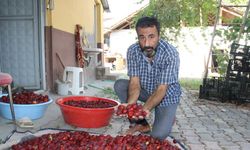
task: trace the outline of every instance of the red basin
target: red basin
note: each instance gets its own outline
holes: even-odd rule
[[[86,128],[98,128],[106,126],[109,124],[116,107],[120,104],[116,101],[111,99],[97,97],[83,96],[68,96],[70,97],[65,97],[57,99],[56,102],[59,106],[61,110],[64,120],[66,123],[77,127]],[[79,101],[94,101],[99,100],[107,102],[109,102],[116,105],[114,107],[104,108],[83,108],[66,105],[63,103],[70,100]]]

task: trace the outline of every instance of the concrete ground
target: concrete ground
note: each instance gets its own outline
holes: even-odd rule
[[[177,118],[172,131],[171,135],[181,142],[187,149],[198,150],[248,150],[250,146],[250,106],[237,106],[233,104],[223,103],[205,100],[201,100],[197,98],[198,96],[197,92],[184,90],[183,88],[183,92],[180,104],[177,111]],[[63,119],[59,107],[55,104],[55,100],[62,96],[51,93],[48,94],[54,101],[49,107],[42,118],[34,121],[34,128],[29,131],[35,132],[41,129],[47,128],[66,129],[77,129],[102,134],[116,135],[128,129],[129,125],[128,120],[114,116],[111,121],[110,125],[102,128],[94,129],[84,129],[76,128],[66,124]],[[101,90],[103,89],[112,88],[114,83],[113,81],[104,81],[98,80],[86,86],[87,88],[83,95],[88,96],[97,96],[114,98],[114,97],[109,90]],[[2,142],[6,140],[14,128],[10,121],[0,117],[0,138]],[[17,131],[25,131],[25,129],[17,128]],[[153,123],[153,116],[151,116],[150,123]]]

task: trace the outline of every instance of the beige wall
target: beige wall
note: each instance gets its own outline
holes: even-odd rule
[[[48,10],[46,14],[46,26],[51,26],[54,28],[70,33],[74,33],[75,31],[75,26],[76,24],[80,24],[84,29],[87,33],[91,34],[95,31],[93,23],[95,22],[94,19],[95,17],[94,8],[96,5],[96,12],[97,16],[96,18],[97,28],[97,32],[96,36],[97,42],[102,42],[103,38],[102,34],[103,34],[102,28],[104,27],[100,24],[102,24],[103,10],[100,0],[54,0],[54,9],[52,10]]]

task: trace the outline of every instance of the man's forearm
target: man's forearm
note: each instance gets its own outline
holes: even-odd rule
[[[137,80],[138,79],[132,78],[134,79],[130,80],[128,92],[128,102],[129,104],[136,103],[136,102],[138,99],[140,92],[140,86]]]
[[[161,102],[165,95],[167,90],[167,85],[159,85],[157,88],[150,97],[149,97],[144,106],[144,109],[146,109],[150,111],[151,110]]]

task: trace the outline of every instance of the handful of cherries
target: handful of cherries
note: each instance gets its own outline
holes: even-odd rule
[[[147,113],[147,112],[143,110],[143,106],[140,104],[135,103],[133,104],[128,104],[127,106],[123,105],[119,105],[117,110],[116,113],[117,116],[125,116],[129,118],[127,119],[133,119],[137,118],[140,119],[144,119],[146,117]]]

